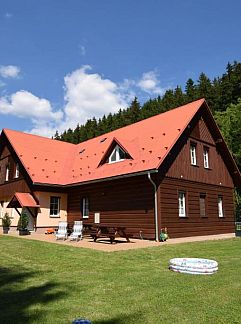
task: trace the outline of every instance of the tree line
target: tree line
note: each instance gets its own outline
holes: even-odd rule
[[[94,116],[82,125],[77,124],[75,129],[70,128],[61,134],[56,133],[54,139],[68,142],[76,144],[119,128],[147,118],[190,102],[203,97],[205,98],[233,154],[240,169],[241,169],[241,77],[241,63],[235,62],[227,64],[226,71],[219,77],[210,80],[206,74],[201,73],[196,83],[190,77],[186,82],[184,92],[179,85],[174,89],[167,90],[164,95],[147,101],[141,106],[136,96],[127,109],[120,109],[117,113],[105,115],[97,120]]]

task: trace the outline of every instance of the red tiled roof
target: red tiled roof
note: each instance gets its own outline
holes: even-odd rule
[[[38,205],[33,197],[30,193],[24,193],[16,192],[13,197],[8,206],[9,207],[11,207],[11,204],[12,202],[17,200],[21,207],[40,207],[40,205]]]
[[[171,149],[199,109],[205,101],[204,98],[196,101],[136,123],[86,141],[76,145],[42,137],[5,129],[3,130],[29,175],[34,183],[39,183],[65,185],[123,175],[156,169],[160,166]],[[115,139],[129,154],[133,158],[111,164],[105,163],[101,165],[100,163],[111,144]]]

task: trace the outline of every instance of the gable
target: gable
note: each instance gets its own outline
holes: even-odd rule
[[[212,135],[207,126],[203,118],[200,118],[200,119],[192,131],[190,135],[190,137],[200,140],[204,141],[205,142],[210,144],[215,145],[215,142]]]
[[[128,151],[127,150],[120,141],[115,138],[114,138],[104,154],[99,164],[99,166],[104,164],[105,163],[109,163],[109,164],[118,162],[122,161],[126,159],[130,159],[132,158]]]
[[[203,118],[200,118],[197,122],[190,134],[186,139],[184,144],[181,148],[175,159],[166,174],[166,176],[179,179],[222,186],[233,187],[233,178],[230,173],[221,153],[214,140]],[[195,144],[196,157],[196,161],[195,165],[192,165],[191,156],[191,149]],[[204,161],[204,152],[208,151],[208,168],[205,168]]]

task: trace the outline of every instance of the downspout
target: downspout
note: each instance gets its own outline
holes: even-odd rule
[[[158,243],[159,239],[158,234],[158,212],[157,195],[157,187],[155,183],[152,179],[150,173],[150,171],[148,171],[148,178],[149,180],[152,184],[153,185],[155,194],[154,195],[155,204],[154,206],[155,222],[155,239]]]

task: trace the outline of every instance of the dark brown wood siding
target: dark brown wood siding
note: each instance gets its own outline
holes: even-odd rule
[[[11,198],[15,193],[16,192],[31,192],[31,191],[27,184],[24,180],[15,180],[17,181],[8,182],[4,184],[0,185],[0,201],[1,199],[3,200]]]
[[[233,181],[225,164],[215,145],[209,144],[207,142],[203,142],[202,139],[199,140],[195,138],[189,138],[186,143],[180,151],[175,160],[167,172],[166,176],[179,179],[194,181],[209,184],[218,185],[222,185],[228,187],[233,187]],[[191,165],[190,148],[191,143],[195,143],[196,149],[197,165],[195,166]],[[204,168],[204,158],[203,156],[204,148],[207,148],[209,152],[209,168],[207,169]]]
[[[134,177],[111,181],[76,187],[68,191],[68,221],[70,224],[77,220],[82,219],[81,201],[83,197],[88,197],[90,214],[88,219],[83,218],[83,223],[94,224],[94,213],[100,213],[100,223],[107,225],[116,225],[126,227],[128,232],[136,237],[140,238],[140,232],[143,237],[154,239],[155,237],[154,212],[154,192],[153,187],[146,176],[137,176],[139,177]]]
[[[168,233],[171,238],[204,235],[221,234],[234,232],[234,214],[233,193],[233,189],[228,187],[209,185],[201,183],[174,179],[166,177],[159,186],[160,201],[161,227],[168,227]],[[186,196],[186,213],[187,217],[183,218],[179,217],[178,202],[178,191],[185,192]],[[200,194],[205,194],[206,204],[206,217],[201,217],[200,208]],[[218,214],[218,198],[219,194],[223,199],[224,218],[220,218]]]
[[[21,170],[20,170],[18,178],[15,178],[16,163],[12,155],[6,145],[2,151],[2,153],[0,159],[0,199],[5,200],[9,200],[15,193],[16,192],[30,192],[30,189],[23,177]],[[5,182],[6,176],[6,168],[7,164],[9,167],[9,180]]]

